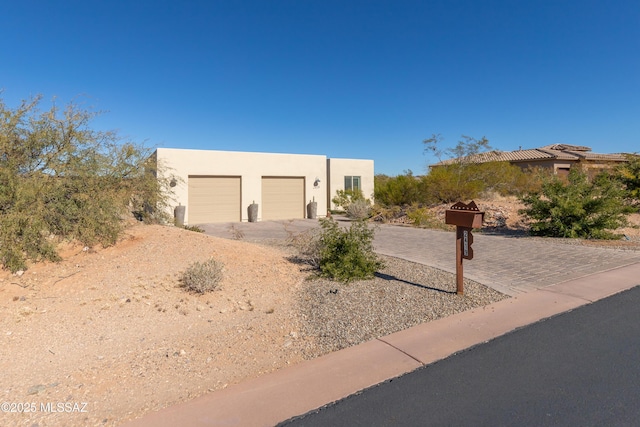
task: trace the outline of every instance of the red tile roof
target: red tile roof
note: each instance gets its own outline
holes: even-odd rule
[[[583,160],[590,161],[606,161],[617,162],[626,161],[625,154],[606,154],[592,153],[590,147],[562,144],[555,144],[533,149],[528,149],[505,152],[497,151],[482,153],[465,158],[463,162],[478,163],[483,163],[493,161],[523,162],[545,160],[558,160],[579,161]],[[430,166],[438,166],[452,164],[459,162],[461,158],[443,160]]]

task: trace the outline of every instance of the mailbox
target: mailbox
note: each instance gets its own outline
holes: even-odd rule
[[[458,202],[445,211],[445,224],[456,225],[456,280],[457,294],[463,295],[463,259],[469,260],[473,259],[473,251],[472,246],[473,240],[473,236],[471,232],[473,228],[481,228],[485,214],[479,210],[476,204],[473,201],[468,204]]]
[[[468,204],[466,204],[459,202],[455,204],[445,211],[445,223],[462,227],[471,228],[481,228],[484,217],[484,212],[479,211],[477,205],[473,201]]]

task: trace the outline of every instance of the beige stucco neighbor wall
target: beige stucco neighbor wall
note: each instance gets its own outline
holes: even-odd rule
[[[158,148],[155,154],[160,165],[167,167],[168,172],[180,178],[181,182],[174,186],[176,202],[186,206],[185,223],[189,224],[188,193],[188,175],[211,176],[241,176],[241,203],[242,221],[248,221],[247,207],[254,201],[259,205],[258,220],[262,220],[262,193],[261,189],[262,177],[305,177],[305,195],[306,203],[313,199],[318,203],[317,209],[318,217],[323,217],[327,211],[327,195],[326,186],[327,166],[326,155],[309,155],[202,150]],[[320,180],[319,185],[313,186],[316,179]]]
[[[536,161],[522,162],[514,163],[518,166],[523,169],[539,167],[548,168],[552,169],[556,174],[559,169],[569,168],[577,162],[567,161],[554,160],[544,160]]]
[[[361,159],[340,159],[332,158],[327,160],[327,165],[328,185],[326,186],[327,192],[327,200],[330,205],[330,209],[337,209],[330,200],[336,196],[337,190],[344,190],[344,176],[361,176],[361,187],[365,197],[373,201],[374,185],[374,161]]]

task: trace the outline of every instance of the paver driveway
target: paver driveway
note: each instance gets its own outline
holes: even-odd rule
[[[640,251],[590,247],[560,243],[551,239],[497,236],[474,233],[474,260],[464,261],[465,277],[510,295],[514,295],[606,270],[640,262]],[[378,225],[374,241],[375,252],[431,266],[450,272],[455,273],[455,233],[389,225]],[[201,225],[207,234],[227,238],[234,238],[242,234],[242,239],[247,241],[284,240],[292,235],[318,226],[318,220],[290,220],[286,221],[266,221],[254,223],[222,223]],[[348,221],[340,221],[344,225],[348,225]]]

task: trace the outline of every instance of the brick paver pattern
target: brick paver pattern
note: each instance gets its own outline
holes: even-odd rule
[[[474,259],[463,261],[465,278],[473,280],[510,295],[515,295],[609,269],[640,262],[640,251],[590,247],[557,242],[553,240],[485,235],[474,231]],[[378,224],[373,245],[377,253],[404,259],[455,273],[455,233],[451,232]],[[285,239],[295,234],[318,226],[318,220],[293,220],[289,221],[266,221],[254,223],[233,223],[209,224],[201,226],[207,234],[228,238],[238,237],[240,232],[244,241],[257,241],[268,239]],[[341,224],[347,226],[348,221]]]

